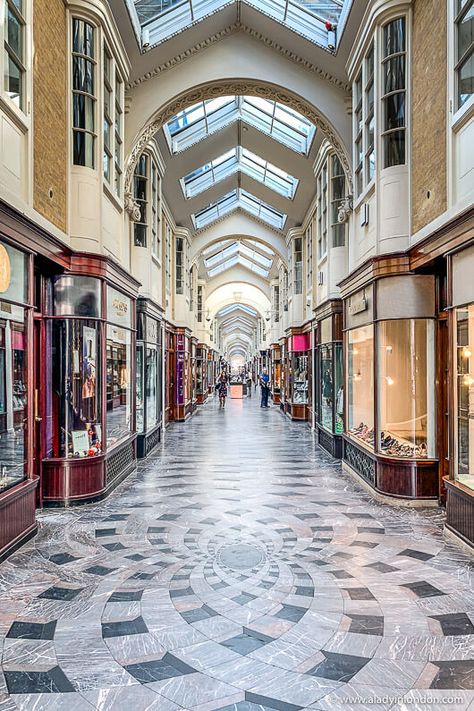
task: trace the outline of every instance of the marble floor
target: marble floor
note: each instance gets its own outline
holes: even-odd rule
[[[275,407],[263,411],[256,399],[229,402],[222,412],[214,401],[202,407],[190,422],[170,427],[163,443],[106,501],[85,507],[39,514],[41,528],[37,537],[0,566],[0,710],[135,711],[281,711],[351,709],[474,710],[474,597],[472,589],[472,559],[442,536],[443,514],[438,510],[405,510],[380,505],[341,472],[340,465],[315,446],[313,435],[304,424],[288,422]]]

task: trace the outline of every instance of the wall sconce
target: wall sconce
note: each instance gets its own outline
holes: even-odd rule
[[[467,359],[471,357],[472,353],[469,347],[468,346],[464,346],[462,350],[462,356]]]

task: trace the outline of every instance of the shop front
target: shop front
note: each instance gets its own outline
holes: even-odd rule
[[[446,527],[469,545],[474,546],[474,278],[474,245],[465,249],[456,251],[448,256],[449,292],[449,323],[452,345],[450,349],[451,392],[449,397],[451,454],[449,475],[444,477],[444,482],[447,492],[447,514]]]
[[[280,405],[281,381],[281,353],[280,346],[277,342],[270,345],[271,361],[271,396],[274,404]]]
[[[344,293],[345,379],[345,434],[343,438],[343,467],[354,473],[379,493],[405,500],[436,501],[438,497],[438,468],[436,432],[435,351],[436,309],[434,275],[399,274],[374,280],[364,288],[349,294]],[[320,427],[326,426],[336,436],[339,385],[335,382],[336,376],[340,379],[340,368],[337,364],[339,342],[331,340],[337,332],[329,321],[325,327],[327,335],[321,337],[320,366],[321,380]],[[348,288],[343,282],[343,292]]]
[[[206,345],[202,343],[197,343],[196,360],[196,396],[198,405],[206,402],[208,397],[208,349]]]
[[[71,272],[50,276],[42,276],[42,320],[38,321],[40,350],[43,364],[37,386],[39,394],[39,410],[41,422],[41,496],[43,505],[54,506],[72,505],[103,498],[134,469],[136,461],[135,408],[135,298],[138,285],[104,258],[92,256],[71,258]],[[83,275],[86,269],[98,276]],[[112,276],[120,277],[112,285]]]
[[[198,402],[197,397],[197,351],[198,339],[193,336],[190,340],[190,384],[191,392],[190,396],[191,402],[191,414],[196,411]]]
[[[319,318],[314,334],[316,340],[314,351],[314,367],[315,381],[314,388],[316,424],[318,443],[333,456],[340,459],[342,455],[342,438],[344,427],[344,400],[343,357],[342,328],[342,302],[333,302],[326,305],[323,312],[319,314]]]
[[[292,329],[286,339],[285,377],[284,396],[285,413],[293,420],[306,421],[308,416],[309,394],[310,340],[310,332],[303,333],[296,329]]]
[[[161,309],[148,299],[139,298],[137,302],[136,396],[137,457],[141,458],[147,456],[160,441],[162,424],[162,395],[163,381],[162,324]]]
[[[0,561],[35,533],[37,529],[35,518],[35,499],[38,480],[34,466],[34,454],[33,365],[33,259],[31,254],[12,246],[0,233]]]
[[[191,351],[191,335],[189,329],[182,327],[176,327],[174,338],[175,347],[174,406],[174,420],[179,421],[184,421],[190,417],[192,413],[192,374]]]

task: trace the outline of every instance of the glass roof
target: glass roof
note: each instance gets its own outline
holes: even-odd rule
[[[215,315],[218,317],[226,315],[233,312],[233,311],[240,310],[252,316],[257,317],[258,314],[256,310],[250,307],[243,304],[232,304],[223,308]]]
[[[296,152],[304,155],[308,155],[316,129],[314,125],[301,114],[287,106],[264,98],[251,96],[225,96],[199,102],[178,113],[164,125],[163,129],[171,151],[174,154],[181,152],[212,134],[238,120],[242,120]]]
[[[204,263],[210,277],[214,276],[223,271],[234,266],[238,263],[261,276],[268,277],[273,261],[272,259],[247,246],[246,244],[239,241],[235,241],[211,256],[204,259]]]
[[[299,180],[262,158],[242,146],[238,146],[188,174],[180,181],[185,197],[189,199],[201,193],[222,180],[240,171],[277,192],[285,198],[293,199]]]
[[[287,215],[279,212],[274,208],[241,188],[237,188],[221,197],[215,202],[210,204],[198,212],[192,215],[193,222],[196,229],[204,228],[214,221],[234,210],[240,208],[261,219],[277,229],[282,230],[286,221]]]
[[[156,45],[200,21],[224,7],[232,4],[236,0],[126,0],[136,25],[140,25],[141,33],[140,42],[143,49]],[[352,0],[243,0],[248,4],[315,43],[328,49],[328,33],[325,25],[328,21],[336,25],[346,16]]]

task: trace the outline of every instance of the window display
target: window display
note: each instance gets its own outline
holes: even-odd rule
[[[0,307],[0,492],[22,481],[25,477],[25,442],[24,421],[26,417],[26,375],[25,310],[21,307],[1,302]]]
[[[373,356],[374,336],[374,325],[367,325],[349,331],[347,339],[347,369],[348,381],[347,404],[347,430],[349,435],[355,438],[369,448],[374,449],[374,360]]]
[[[122,328],[108,324],[107,331],[107,446],[110,447],[126,437],[131,433],[132,422],[131,417],[131,385],[130,378],[131,356],[131,332]]]
[[[157,399],[158,395],[157,378],[158,369],[157,368],[157,348],[149,345],[146,349],[146,410],[147,430],[154,427],[156,425],[158,417],[158,404]]]
[[[102,452],[101,402],[100,373],[100,325],[94,320],[57,319],[49,323],[48,329],[51,340],[52,361],[51,365],[52,391],[51,413],[52,429],[48,448],[49,456],[56,457],[89,457],[96,456]]]
[[[474,357],[473,353],[474,347],[474,305],[472,304],[455,310],[455,367],[457,367],[457,375],[455,387],[456,433],[457,449],[455,463],[455,479],[470,489],[474,489]]]
[[[136,429],[138,434],[144,432],[144,407],[143,386],[144,376],[143,371],[144,367],[143,354],[143,344],[139,343],[137,346],[136,371]]]
[[[308,400],[308,356],[304,354],[299,355],[293,354],[292,362],[293,380],[293,404],[307,404]]]
[[[387,320],[378,324],[378,370],[379,376],[378,421],[378,452],[392,457],[413,458],[435,457],[434,372],[434,323],[426,319]]]

